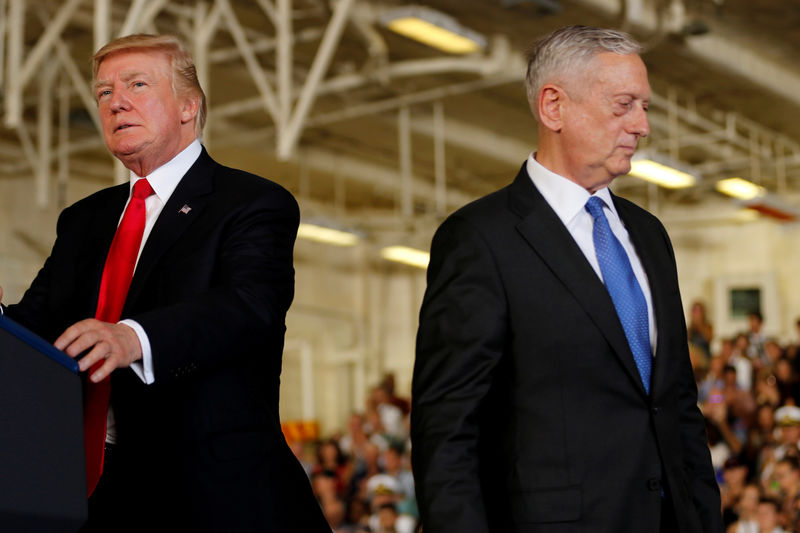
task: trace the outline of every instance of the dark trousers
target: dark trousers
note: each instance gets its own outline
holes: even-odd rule
[[[104,460],[103,471],[97,486],[88,500],[88,511],[89,519],[78,533],[104,533],[118,530],[117,523],[120,519],[120,498],[116,496],[114,488],[118,483],[118,471],[116,448],[112,446],[106,445]]]
[[[665,493],[662,499],[660,524],[659,533],[679,533],[680,530],[675,513],[673,503],[669,496],[669,492],[665,490]]]

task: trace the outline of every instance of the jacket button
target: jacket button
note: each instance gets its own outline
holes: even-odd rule
[[[650,491],[656,491],[660,490],[661,484],[659,479],[657,478],[652,478],[647,480],[647,486]]]
[[[652,408],[651,406],[651,411],[653,415],[658,415],[659,411],[659,409],[657,406],[653,406]]]

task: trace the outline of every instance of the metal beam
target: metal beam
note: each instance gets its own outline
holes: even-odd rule
[[[147,0],[133,0],[125,19],[118,33],[118,37],[128,35],[134,32],[139,25],[140,18],[141,18],[147,4]]]
[[[398,134],[398,153],[400,173],[400,211],[404,217],[411,217],[413,214],[413,191],[412,162],[411,134],[410,123],[410,110],[408,106],[404,106],[399,109],[397,122]]]
[[[36,170],[35,193],[36,203],[39,208],[46,208],[49,202],[50,174],[52,154],[52,126],[54,82],[57,72],[57,64],[50,63],[46,65],[39,79],[38,107],[37,111],[38,163]]]
[[[5,125],[9,128],[16,128],[22,121],[22,90],[24,86],[20,73],[22,62],[24,42],[24,18],[25,4],[24,0],[10,0],[8,12],[8,54],[7,77],[5,81]]]
[[[24,87],[34,74],[40,67],[42,62],[47,56],[53,46],[60,37],[61,33],[80,4],[82,0],[68,0],[61,7],[53,18],[48,21],[44,32],[25,60],[21,68],[20,77],[20,85]]]
[[[111,40],[111,0],[94,0],[93,25],[93,33],[94,51],[98,50]]]
[[[435,183],[435,202],[436,214],[441,216],[446,213],[446,172],[445,143],[447,134],[444,109],[441,101],[436,101],[433,107],[433,129],[434,151]]]
[[[375,187],[398,192],[401,181],[400,175],[397,169],[368,162],[364,160],[318,148],[304,148],[296,151],[293,159],[298,165],[302,164],[312,169],[327,173],[337,173],[351,180]],[[428,204],[435,195],[434,185],[425,180],[412,174],[413,184],[412,194],[415,199]],[[476,198],[471,195],[452,189],[447,193],[447,205],[448,209],[461,206]]]
[[[277,25],[277,21],[280,17],[278,12],[280,5],[277,10],[274,4],[271,0],[256,0],[256,2],[270,19],[273,24]]]
[[[293,113],[285,130],[279,131],[277,153],[279,160],[288,160],[293,152],[312,106],[317,96],[317,90],[322,78],[327,71],[343,30],[354,0],[339,0],[335,7],[330,21],[326,29]]]
[[[7,11],[8,7],[7,0],[0,0],[0,88],[4,86],[5,68],[5,61],[7,25],[8,14]]]
[[[228,0],[217,0],[217,5],[219,5],[224,16],[231,34],[245,62],[247,68],[260,93],[265,111],[270,115],[272,119],[276,124],[280,124],[279,106],[274,91],[267,78],[251,46],[248,41],[244,31],[237,18]]]
[[[59,38],[54,45],[62,67],[69,77],[74,88],[84,107],[87,111],[95,126],[99,134],[102,134],[102,127],[93,93],[70,54],[65,44]]]
[[[293,55],[292,0],[278,0],[275,22],[277,38],[276,68],[277,72],[279,105],[279,130],[284,131],[287,127],[291,113],[292,99]]]

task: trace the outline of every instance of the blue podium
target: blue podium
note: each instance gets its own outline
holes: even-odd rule
[[[0,316],[0,532],[75,533],[87,519],[86,479],[83,439],[82,387],[77,362],[28,330],[4,316]]]

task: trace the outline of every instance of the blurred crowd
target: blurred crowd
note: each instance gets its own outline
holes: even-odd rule
[[[297,443],[292,446],[311,480],[313,490],[334,533],[415,533],[418,525],[418,513],[410,464],[409,420],[410,401],[395,395],[394,377],[390,374],[370,392],[365,413],[352,413],[345,431],[318,442],[311,453],[309,448]]]
[[[748,315],[748,329],[730,338],[716,338],[702,302],[692,304],[688,329],[690,353],[698,389],[698,401],[706,418],[709,446],[721,493],[724,520],[728,533],[777,533],[800,532],[800,343],[781,343],[763,334],[764,319],[758,312]],[[418,514],[410,465],[409,417],[410,401],[396,395],[393,376],[388,374],[381,383],[370,391],[365,412],[352,414],[345,430],[311,446],[294,444],[295,452],[309,475],[315,493],[334,533],[414,533],[418,528]],[[795,325],[800,340],[800,318]]]
[[[776,533],[800,531],[800,405],[800,347],[797,342],[783,344],[764,335],[764,318],[757,311],[748,315],[748,329],[730,338],[716,338],[703,303],[697,302],[692,305],[688,330],[692,362],[698,387],[698,401],[705,416],[712,460],[720,487],[724,519],[728,533]],[[800,339],[800,319],[795,324]]]

